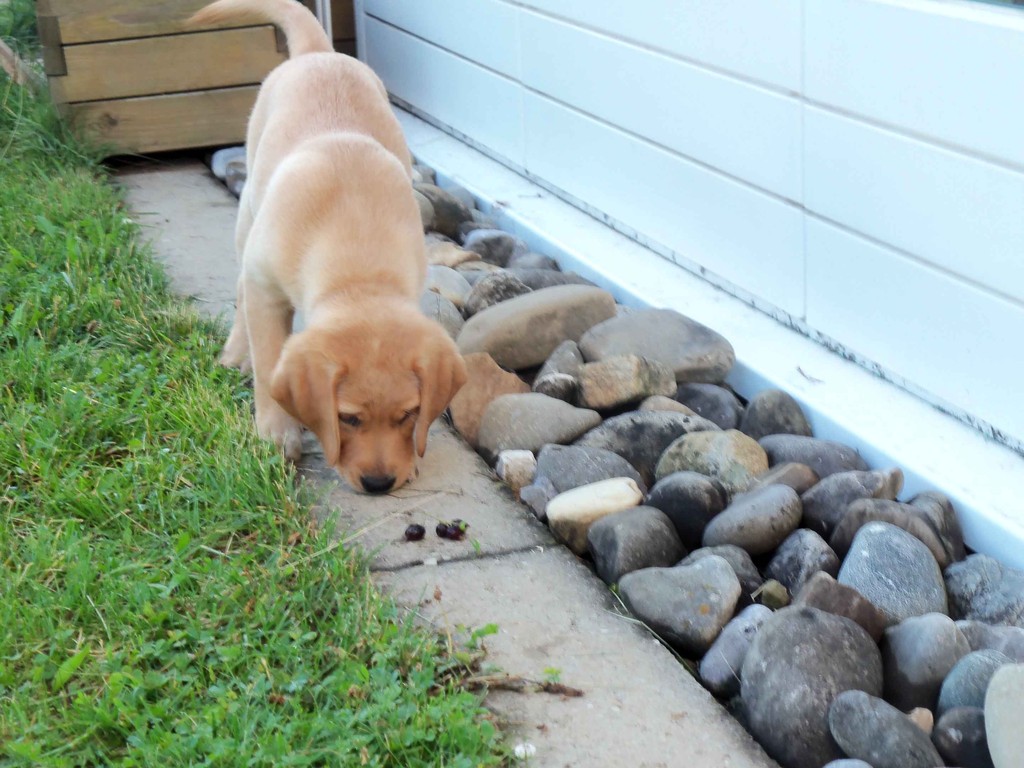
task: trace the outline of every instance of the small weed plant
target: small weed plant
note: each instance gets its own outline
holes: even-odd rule
[[[476,696],[458,690],[452,668],[459,664],[436,637],[411,628],[373,588],[358,555],[328,547],[327,534],[316,530],[283,459],[253,435],[248,389],[239,376],[214,364],[223,331],[174,298],[93,153],[68,133],[47,102],[0,77],[0,636],[0,765],[85,766],[495,766],[504,760],[497,732]]]

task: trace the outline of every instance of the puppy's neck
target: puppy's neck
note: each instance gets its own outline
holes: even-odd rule
[[[308,322],[310,327],[328,327],[370,317],[391,315],[407,312],[411,306],[415,307],[415,302],[406,296],[385,291],[379,286],[366,290],[361,286],[353,290],[340,291],[319,299],[308,313]]]

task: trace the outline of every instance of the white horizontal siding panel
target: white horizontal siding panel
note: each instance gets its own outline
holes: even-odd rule
[[[803,315],[802,217],[796,207],[727,178],[531,92],[524,95],[527,170],[703,268],[797,316]]]
[[[448,50],[513,78],[517,78],[519,53],[517,26],[518,9],[500,0],[402,0],[362,0],[366,13]]]
[[[805,193],[808,210],[911,253],[931,263],[1024,303],[1024,174],[830,112],[809,108],[806,113]]]
[[[1024,338],[1024,308],[824,222],[809,219],[807,227],[807,318],[810,325],[939,398],[997,427],[1019,441],[1024,439],[1024,410],[1020,406],[1020,382],[1024,380],[1024,357],[1019,352],[1020,339]]]
[[[523,0],[522,5],[657,49],[795,92],[800,89],[801,45],[801,0],[637,0],[633,2],[604,2],[596,0]]]
[[[525,11],[521,19],[523,51],[522,83],[555,99],[749,183],[797,202],[801,196],[800,156],[801,104],[794,98],[596,33]]]
[[[520,85],[515,82],[440,49],[371,17],[367,17],[365,23],[365,46],[367,63],[377,72],[391,93],[516,164],[522,166],[524,161]]]
[[[810,99],[984,154],[1024,166],[1024,13],[1011,9],[966,2],[941,2],[930,0],[806,0],[806,95]]]

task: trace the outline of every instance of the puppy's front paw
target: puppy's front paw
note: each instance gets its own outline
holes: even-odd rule
[[[281,449],[288,460],[298,463],[302,454],[302,427],[299,422],[282,410],[268,414],[257,413],[257,431],[261,438],[271,440]]]
[[[247,373],[251,371],[251,362],[249,354],[248,345],[231,344],[230,341],[225,346],[218,359],[219,364],[228,368],[235,368],[239,370],[243,373]]]

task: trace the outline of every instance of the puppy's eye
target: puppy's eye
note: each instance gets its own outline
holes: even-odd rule
[[[357,427],[361,426],[362,420],[358,416],[349,414],[343,414],[339,416],[339,420],[343,423],[351,427]]]
[[[404,413],[399,423],[405,423],[418,417],[419,413],[419,408],[415,409],[412,409]]]

